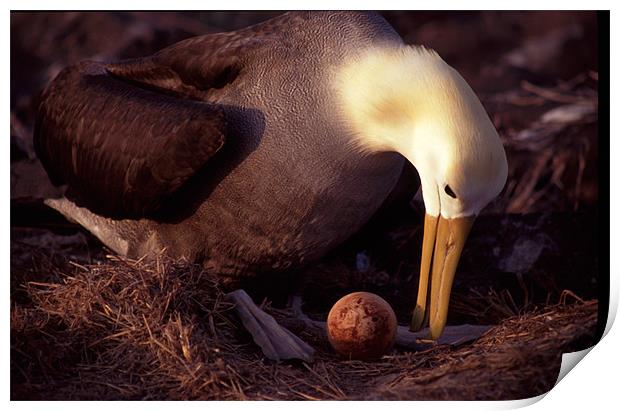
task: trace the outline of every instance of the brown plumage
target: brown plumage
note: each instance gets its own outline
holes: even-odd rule
[[[139,216],[156,210],[164,199],[175,191],[223,146],[226,123],[222,108],[189,100],[181,100],[130,85],[109,75],[104,65],[87,62],[63,71],[45,92],[39,110],[35,137],[36,151],[54,183],[66,183],[78,194],[83,204],[93,211],[113,217],[126,217]],[[73,87],[79,88],[79,93],[68,98],[65,92]],[[178,122],[170,122],[168,118],[179,116]]]

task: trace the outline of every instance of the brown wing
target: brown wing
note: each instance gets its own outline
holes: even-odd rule
[[[151,56],[145,58],[123,61],[118,63],[105,65],[107,72],[116,77],[136,84],[142,87],[148,87],[157,90],[199,99],[206,99],[208,89],[221,88],[233,82],[240,72],[248,51],[261,44],[263,38],[239,38],[238,33],[223,33],[191,38],[171,46]]]
[[[94,211],[110,216],[119,217],[137,216],[156,210],[164,198],[176,190],[212,156],[219,150],[225,141],[226,123],[223,109],[209,103],[176,98],[135,87],[108,75],[103,64],[86,62],[62,71],[43,94],[38,112],[34,138],[36,152],[55,184],[67,184],[83,203]]]

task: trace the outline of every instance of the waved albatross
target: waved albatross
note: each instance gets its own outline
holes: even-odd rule
[[[502,190],[508,174],[504,148],[480,101],[462,77],[430,49],[406,45],[392,27],[378,14],[357,12],[292,12],[239,31],[194,37],[168,47],[151,56],[113,63],[85,62],[64,69],[45,90],[40,104],[34,138],[36,150],[53,183],[68,185],[66,198],[48,200],[48,204],[90,231],[115,252],[134,258],[166,251],[171,257],[184,257],[200,263],[222,276],[234,278],[290,270],[319,258],[356,232],[376,211],[394,187],[406,158],[419,172],[426,212],[419,289],[411,326],[416,331],[429,324],[431,338],[437,339],[445,327],[450,291],[463,245],[477,213]],[[308,357],[308,348],[258,313],[255,320],[274,341],[285,340],[284,345],[301,344],[303,348],[277,349],[271,358]]]

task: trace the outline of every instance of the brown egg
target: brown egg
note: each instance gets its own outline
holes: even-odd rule
[[[355,292],[345,296],[335,303],[328,315],[327,324],[328,337],[331,344],[338,353],[347,358],[367,360],[379,358],[391,348],[394,342],[397,328],[397,323],[395,313],[387,302],[377,295],[365,292]]]

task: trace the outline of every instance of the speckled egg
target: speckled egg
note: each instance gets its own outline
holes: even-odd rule
[[[391,348],[395,340],[397,325],[395,313],[387,302],[376,294],[365,292],[356,292],[347,295],[336,302],[328,314],[327,324],[328,338],[333,348],[341,355],[347,358],[366,360],[379,358]]]

